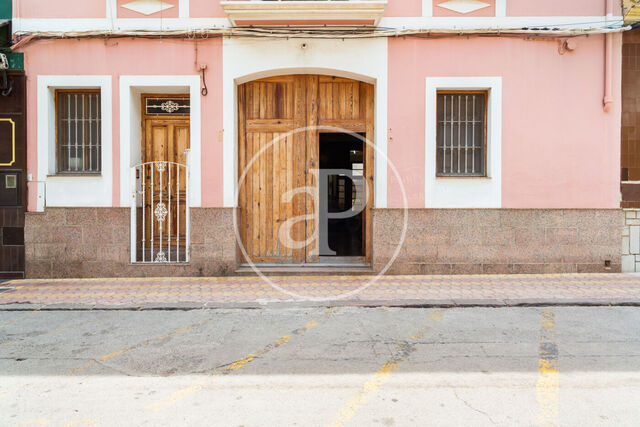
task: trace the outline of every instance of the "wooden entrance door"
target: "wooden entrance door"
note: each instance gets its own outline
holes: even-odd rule
[[[311,263],[318,261],[318,199],[317,176],[319,164],[319,132],[333,132],[317,126],[333,126],[360,133],[373,142],[373,86],[353,80],[313,75],[291,75],[270,78],[249,82],[238,87],[239,181],[240,233],[243,245],[252,262]],[[373,151],[365,146],[365,175],[373,187]],[[370,202],[365,213],[366,257],[370,261]]]
[[[187,162],[187,151],[190,146],[190,118],[179,110],[177,114],[148,114],[151,110],[147,108],[143,115],[142,153],[144,196],[144,232],[145,248],[164,248],[169,242],[172,247],[176,247],[172,254],[165,250],[172,257],[167,261],[179,261],[186,243],[186,226],[187,172],[184,166]],[[149,104],[148,99],[163,100],[162,96],[154,95],[143,95],[143,106]],[[183,97],[172,96],[165,101],[179,103],[188,99],[188,94]],[[159,202],[166,208],[166,216],[159,216],[157,210]]]

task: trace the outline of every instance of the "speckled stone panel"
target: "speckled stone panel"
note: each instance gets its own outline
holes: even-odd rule
[[[191,213],[191,259],[189,263],[177,265],[143,265],[130,263],[130,210],[126,208],[48,208],[42,213],[27,213],[25,219],[26,278],[122,277],[173,276],[224,276],[234,272],[236,267],[235,237],[233,231],[233,210],[220,208],[192,208]]]
[[[506,274],[605,272],[619,272],[621,268],[621,246],[624,215],[623,210],[607,209],[412,209],[406,210],[407,226],[406,236],[401,239],[405,213],[402,209],[374,209],[373,267],[376,272],[382,271],[392,258],[394,260],[386,274]]]

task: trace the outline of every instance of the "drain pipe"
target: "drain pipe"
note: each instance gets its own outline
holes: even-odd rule
[[[603,104],[604,110],[606,113],[610,112],[613,102],[613,85],[612,81],[613,75],[613,39],[614,35],[608,32],[605,36],[605,86]],[[613,4],[614,0],[605,0],[606,14],[606,20],[608,24],[611,21],[613,16]]]

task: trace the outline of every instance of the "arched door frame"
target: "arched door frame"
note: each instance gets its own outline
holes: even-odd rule
[[[287,214],[275,214],[279,197],[274,194],[282,190],[277,181],[270,183],[272,176],[271,168],[293,174],[294,189],[300,185],[315,187],[317,184],[309,171],[319,167],[319,133],[342,129],[364,135],[366,141],[371,143],[363,144],[364,156],[364,174],[369,191],[374,189],[374,167],[375,113],[374,104],[375,90],[372,84],[342,77],[307,74],[286,74],[247,81],[238,86],[238,117],[236,130],[239,150],[237,179],[243,179],[242,189],[239,193],[240,227],[242,246],[254,262],[318,262],[317,238],[305,248],[282,252],[283,248],[274,236],[287,218],[313,217],[311,228],[307,220],[306,230],[294,232],[298,240],[312,237],[309,230],[317,230],[318,212],[314,211],[312,204],[306,203],[306,210],[301,211],[297,201],[291,206],[287,203]],[[372,220],[373,190],[368,195],[364,218],[364,254],[367,262],[371,262],[372,248]],[[280,161],[276,168],[276,158],[271,151],[275,147],[276,153],[283,140],[273,146],[272,139],[293,132],[292,139],[279,148],[281,153],[285,146],[290,159],[300,157],[301,164]],[[251,161],[257,152],[266,153],[267,170],[257,167]],[[256,223],[254,214],[259,211],[260,223]],[[306,129],[302,134],[295,131],[302,127]],[[259,187],[252,186],[251,181],[260,183]],[[269,196],[260,203],[260,198],[265,198],[265,190]],[[250,176],[245,174],[248,164]],[[300,137],[303,144],[296,142]]]

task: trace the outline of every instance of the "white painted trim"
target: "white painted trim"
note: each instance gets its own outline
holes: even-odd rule
[[[201,165],[202,161],[201,152],[201,108],[200,75],[192,75],[165,76],[157,75],[148,76],[136,75],[120,76],[120,85],[119,89],[120,97],[120,205],[127,208],[131,203],[130,169],[138,163],[137,159],[132,158],[132,132],[140,127],[140,116],[139,109],[135,109],[136,102],[139,106],[139,94],[143,92],[189,91],[191,104],[190,131],[190,138],[191,158],[196,160],[191,163],[190,197],[191,207],[201,207]]]
[[[383,15],[387,4],[387,0],[367,0],[332,2],[322,1],[246,1],[235,1],[224,1],[220,3],[230,21],[234,24],[240,20],[333,20],[353,19],[358,20],[372,20],[377,24]]]
[[[179,18],[188,18],[189,16],[190,5],[189,0],[179,0],[179,5],[178,3],[179,9]]]
[[[113,198],[112,159],[112,87],[111,76],[87,76],[66,75],[52,76],[38,75],[37,83],[37,180],[44,183],[44,186],[38,185],[38,198],[44,201],[43,207],[38,202],[38,210],[47,206],[70,207],[111,207]],[[56,167],[55,158],[55,89],[82,89],[84,88],[99,88],[101,93],[101,131],[102,145],[101,150],[102,162],[100,175],[92,176],[78,176],[60,175],[54,176]],[[44,195],[39,193],[44,190]]]
[[[507,15],[506,10],[507,12],[507,5],[506,7],[507,0],[496,0],[495,7],[495,13],[496,17],[506,17]]]
[[[79,18],[63,19],[41,18],[16,18],[12,20],[13,32],[50,32],[105,31],[118,31],[139,30],[154,31],[177,30],[190,31],[195,30],[231,27],[227,18],[187,18],[183,17],[175,18],[117,18]]]
[[[433,0],[422,0],[422,16],[425,17],[432,17],[433,15]]]
[[[425,158],[425,208],[500,208],[502,204],[502,161],[501,157],[502,127],[502,77],[438,77],[426,79],[426,125]],[[488,90],[487,145],[487,178],[436,178],[436,142],[437,120],[436,112],[437,90]]]
[[[107,19],[111,20],[117,17],[117,0],[105,0],[106,6],[106,13],[105,15]]]
[[[80,18],[64,19],[42,18],[14,18],[12,24],[14,33],[23,32],[64,32],[87,31],[121,31],[138,30],[155,31],[168,30],[187,31],[204,29],[229,28],[231,24],[227,18],[194,18],[181,17],[177,18]],[[495,29],[510,29],[528,27],[542,27],[557,26],[563,28],[590,29],[604,26],[607,21],[622,21],[623,16],[568,16],[526,17],[504,16],[499,15],[495,17],[434,17],[430,16],[416,17],[384,17],[379,21],[382,27],[401,29],[466,29],[470,30]],[[598,26],[596,22],[603,22]]]
[[[560,28],[579,28],[586,29],[605,26],[607,17],[603,16],[554,16],[522,17],[512,16],[478,17],[384,17],[379,24],[383,27],[413,29],[473,29],[477,30],[490,29],[519,29],[525,27],[543,27],[556,26]],[[622,21],[622,15],[613,18]],[[600,21],[602,25],[593,24]]]
[[[356,79],[375,84],[375,143],[378,150],[375,155],[374,202],[376,207],[383,208],[387,206],[387,161],[385,157],[387,150],[387,111],[388,43],[386,39],[333,40],[294,39],[290,40],[223,39],[223,126],[224,130],[223,149],[223,198],[225,207],[236,207],[235,195],[238,177],[237,164],[237,85],[256,79],[271,76],[289,74],[324,74]],[[301,45],[306,43],[306,48],[301,50]]]

